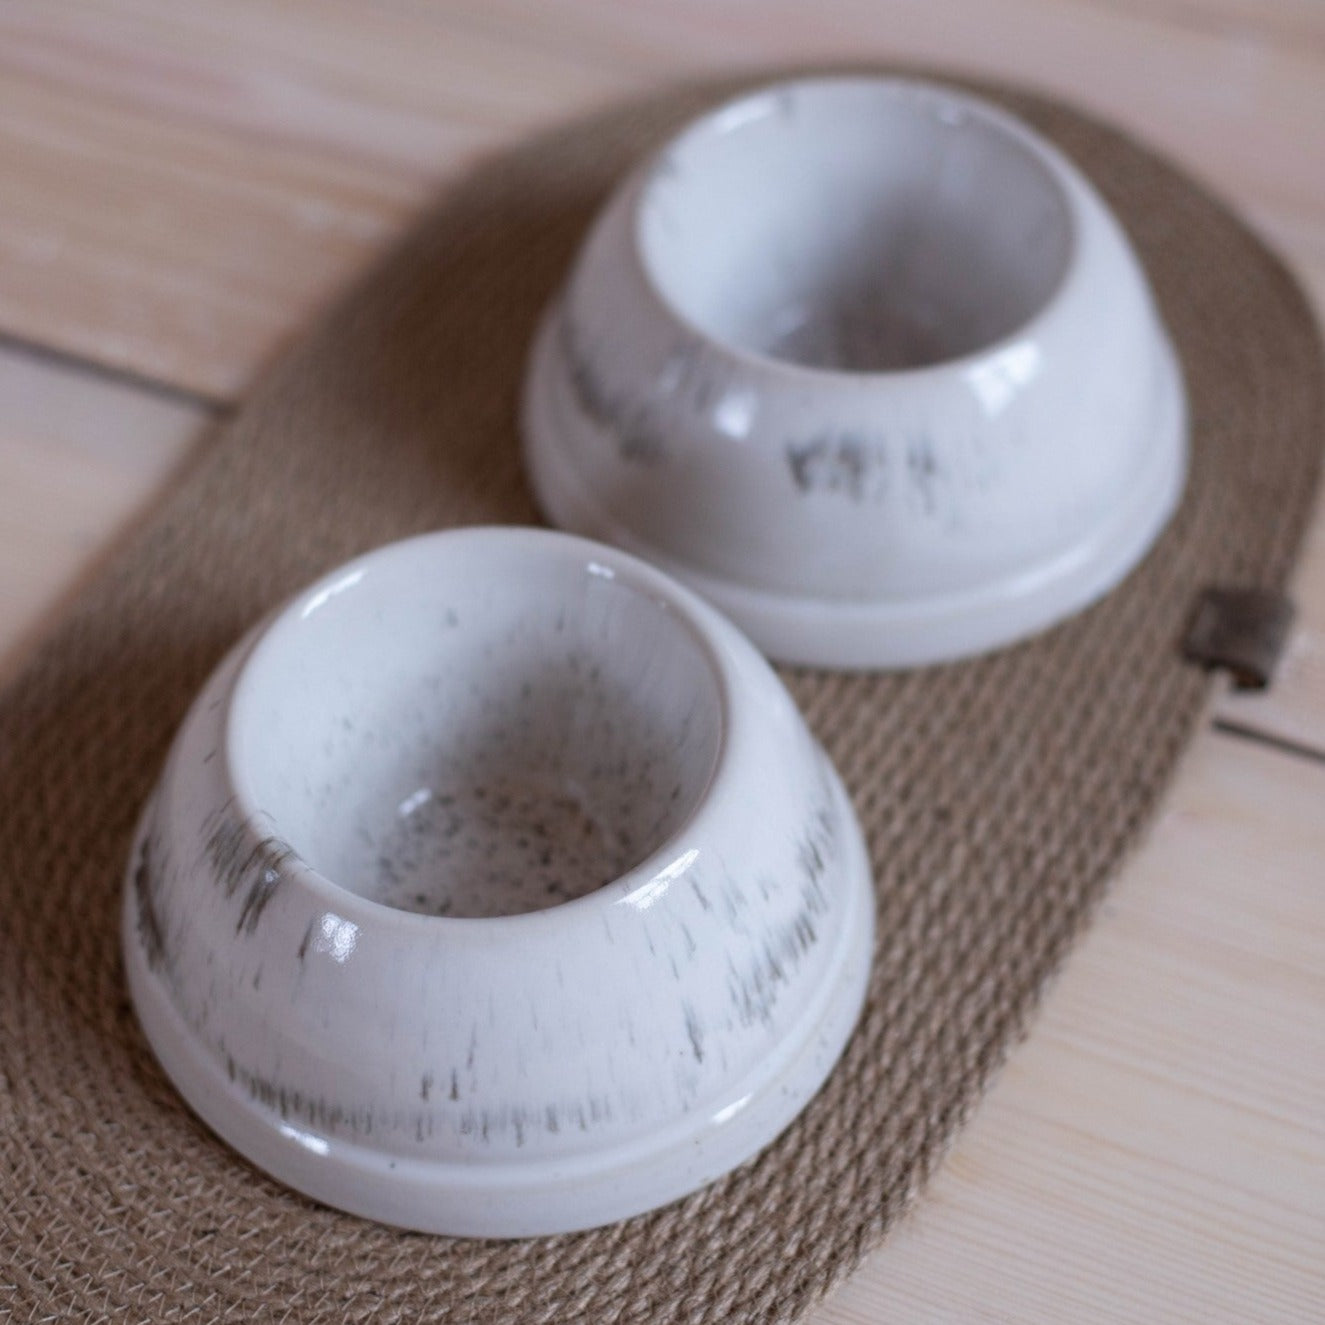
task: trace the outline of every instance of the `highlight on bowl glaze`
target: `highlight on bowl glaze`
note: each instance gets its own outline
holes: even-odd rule
[[[481,527],[426,536],[382,548],[324,577],[251,632],[216,670],[183,723],[135,838],[124,897],[123,944],[132,999],[154,1051],[186,1100],[223,1138],[276,1178],[328,1204],[395,1225],[455,1235],[514,1236],[582,1229],[647,1210],[689,1192],[751,1157],[789,1124],[822,1083],[855,1025],[872,956],[873,892],[860,830],[839,779],[771,668],[731,625],[682,586],[622,552],[551,531]]]
[[[848,667],[911,665],[964,656],[1016,640],[1075,612],[1116,584],[1143,556],[1176,507],[1185,477],[1186,407],[1179,365],[1129,240],[1097,192],[1063,154],[1007,111],[945,86],[905,79],[848,77],[792,81],[746,95],[699,118],[623,182],[591,230],[565,287],[546,314],[530,357],[523,411],[527,471],[552,522],[632,550],[691,583],[779,660]]]

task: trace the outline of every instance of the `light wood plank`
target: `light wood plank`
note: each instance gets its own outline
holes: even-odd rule
[[[1089,0],[932,0],[927,5],[831,0],[809,7],[788,1],[686,0],[636,7],[590,0],[552,7],[516,0],[423,7],[406,0],[368,8],[340,0],[175,4],[167,0],[74,1],[42,7],[11,0],[0,6],[0,166],[8,186],[0,218],[0,327],[219,397],[233,398],[321,301],[404,225],[433,187],[483,149],[633,87],[653,86],[688,72],[799,60],[885,58],[940,62],[1038,83],[1119,119],[1180,157],[1249,207],[1318,241],[1325,226],[1325,54],[1291,45],[1264,47]]]
[[[755,67],[790,60],[891,58],[943,64],[1045,88],[1105,114],[1177,156],[1246,205],[1259,205],[1282,217],[1325,221],[1325,177],[1311,167],[1325,142],[1321,53],[1292,46],[1251,49],[1246,42],[1166,20],[1163,8],[1141,5],[1126,9],[1096,0],[998,0],[973,6],[965,0],[930,0],[925,5],[839,0],[804,7],[795,0],[765,0],[758,5],[690,0],[626,7],[607,0],[582,0],[558,10],[528,5],[527,0],[489,0],[479,7],[485,16],[503,15],[510,28],[595,50],[640,69],[654,82],[687,68]]]
[[[0,348],[0,683],[18,661],[79,579],[95,564],[115,538],[154,498],[209,423],[207,416],[194,407],[154,397],[136,389]]]
[[[1180,26],[1191,27],[1254,46],[1287,45],[1300,49],[1325,50],[1325,7],[1317,0],[1229,0],[1095,0],[1124,13],[1139,14]]]
[[[464,166],[482,148],[554,112],[620,86],[622,75],[470,33],[445,10],[371,16],[359,6],[202,5],[185,12],[170,4],[0,5],[0,170],[7,182],[5,207],[0,208],[0,327],[90,358],[227,399],[241,394],[258,368],[329,293],[393,237],[442,178]]]
[[[1325,850],[1325,769],[1209,733],[1197,741],[1166,811],[1054,988],[1029,1040],[1020,1048],[911,1218],[815,1316],[818,1325],[860,1325],[875,1321],[1163,1322],[1318,1321],[1325,1294],[1320,1252],[1325,1210],[1325,896],[1318,883]]]

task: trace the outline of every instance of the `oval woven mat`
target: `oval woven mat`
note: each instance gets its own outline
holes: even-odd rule
[[[801,1119],[756,1161],[679,1206],[587,1234],[503,1245],[405,1235],[312,1205],[263,1177],[214,1139],[182,1105],[146,1050],[127,1001],[117,950],[117,904],[128,834],[178,720],[220,652],[267,606],[328,566],[379,542],[442,524],[535,519],[518,461],[514,409],[529,334],[604,192],[640,151],[736,84],[694,86],[595,115],[486,162],[453,187],[401,245],[270,373],[152,518],[134,534],[0,701],[0,1317],[39,1320],[581,1322],[765,1322],[797,1318],[886,1233],[912,1199],[1027,1022],[1038,995],[1151,815],[1203,707],[1208,683],[1175,650],[1197,589],[1209,581],[1279,586],[1289,572],[1312,497],[1325,423],[1320,345],[1303,297],[1284,269],[1218,201],[1126,137],[1060,104],[986,87],[1075,157],[1116,208],[1143,255],[1183,360],[1194,411],[1194,467],[1182,512],[1145,565],[1101,605],[1033,642],[965,665],[874,677],[792,672],[786,679],[851,787],[877,868],[879,946],[868,1006],[843,1061]]]

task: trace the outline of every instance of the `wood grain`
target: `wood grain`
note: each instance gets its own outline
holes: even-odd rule
[[[1290,237],[1290,249],[1317,263],[1325,253],[1325,116],[1320,112],[1325,52],[1305,43],[1266,44],[1091,0],[931,0],[924,5],[824,0],[812,7],[784,0],[748,4],[687,0],[645,6],[583,0],[551,7],[515,0],[428,5],[392,0],[368,10],[332,0],[175,4],[167,0],[67,0],[49,7],[7,0],[0,4],[0,166],[8,185],[0,222],[0,328],[219,398],[232,398],[330,292],[368,259],[441,182],[480,152],[548,120],[695,71],[839,58],[935,62],[1017,79],[1062,93],[1141,132]]]
[[[210,421],[197,407],[157,398],[138,389],[0,348],[0,682],[19,661],[75,585],[99,561],[120,530],[148,505]]]

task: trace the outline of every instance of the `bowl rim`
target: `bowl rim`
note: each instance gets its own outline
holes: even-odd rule
[[[642,892],[652,904],[660,879],[667,885],[682,877],[702,852],[682,844],[722,809],[719,790],[733,780],[734,730],[744,727],[740,694],[720,639],[723,629],[734,630],[692,591],[635,554],[582,536],[543,527],[493,524],[435,530],[384,544],[336,566],[297,592],[256,625],[225,697],[219,762],[233,816],[254,849],[274,836],[290,851],[281,864],[341,918],[375,927],[394,926],[424,935],[477,939],[517,926],[527,932],[537,927],[548,929],[588,920],[608,905],[639,905]],[[339,592],[358,584],[369,570],[403,558],[429,554],[440,545],[450,548],[461,542],[502,542],[564,557],[585,557],[587,572],[615,580],[619,574],[672,619],[699,649],[716,687],[720,725],[712,767],[689,812],[661,842],[627,870],[588,892],[542,909],[494,916],[441,916],[394,907],[357,892],[313,867],[280,833],[279,823],[260,807],[240,757],[243,741],[239,734],[243,701],[259,664],[288,641],[302,619]]]
[[[1075,285],[1081,268],[1082,196],[1088,184],[1067,156],[1018,116],[980,96],[935,79],[910,75],[870,75],[845,72],[774,80],[735,94],[684,123],[628,175],[623,193],[627,198],[626,228],[630,266],[656,309],[714,356],[766,377],[785,376],[830,387],[879,385],[924,380],[966,371],[1030,339],[1057,316]],[[811,365],[752,350],[709,332],[679,307],[660,282],[644,252],[642,207],[656,176],[670,155],[689,138],[730,131],[752,120],[751,109],[766,102],[771,113],[778,98],[792,91],[832,92],[850,87],[867,88],[903,98],[959,109],[1013,140],[1039,163],[1060,199],[1067,225],[1067,248],[1062,268],[1048,294],[1025,319],[1006,332],[970,350],[927,363],[897,368],[859,370]]]

